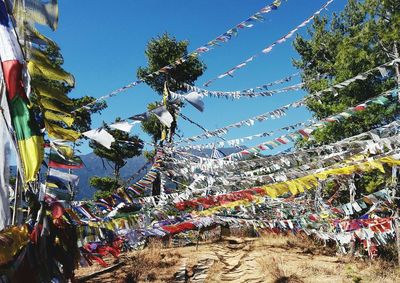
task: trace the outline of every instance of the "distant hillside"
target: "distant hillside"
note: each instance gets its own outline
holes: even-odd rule
[[[105,160],[104,165],[102,160],[93,153],[91,153],[86,155],[82,155],[81,157],[85,165],[81,170],[75,170],[72,172],[80,177],[79,190],[76,199],[80,200],[84,198],[91,198],[96,190],[89,186],[89,177],[96,176],[112,176],[112,170]],[[143,156],[140,156],[129,159],[127,164],[122,168],[121,172],[121,176],[125,179],[129,178],[139,170],[148,160]],[[142,176],[138,176],[135,178],[139,178]],[[141,173],[144,175],[145,171]]]

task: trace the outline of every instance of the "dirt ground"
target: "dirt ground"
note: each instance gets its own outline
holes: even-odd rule
[[[236,283],[243,282],[335,282],[400,282],[400,271],[389,264],[379,260],[372,261],[360,259],[355,259],[336,255],[334,249],[324,248],[305,238],[269,236],[258,238],[240,238],[228,237],[217,243],[199,245],[198,249],[194,246],[175,248],[162,248],[160,244],[154,244],[142,251],[127,253],[120,258],[121,265],[113,270],[81,282],[173,282],[232,282]],[[95,267],[79,269],[76,274],[79,279],[101,268]]]

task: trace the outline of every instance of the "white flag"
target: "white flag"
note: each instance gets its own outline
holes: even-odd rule
[[[114,137],[105,130],[103,129],[95,129],[83,133],[81,134],[97,142],[105,147],[109,149],[111,149],[111,144],[116,141],[115,140]]]
[[[173,118],[172,116],[166,108],[166,106],[161,106],[151,111],[152,113],[156,115],[156,116],[160,121],[163,124],[169,128],[171,127],[171,123],[173,122]]]

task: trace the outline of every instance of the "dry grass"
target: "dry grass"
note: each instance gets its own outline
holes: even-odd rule
[[[169,271],[166,273],[170,273],[170,270],[178,264],[180,257],[180,253],[168,251],[163,248],[163,244],[159,241],[150,241],[149,245],[144,250],[134,253],[130,254],[126,256],[126,264],[129,268],[128,274],[119,282],[124,283],[149,282],[158,282],[162,278],[158,278],[162,273],[163,269]]]
[[[390,263],[384,260],[378,259],[374,260],[369,260],[362,262],[357,261],[354,265],[353,272],[348,272],[349,277],[358,277],[362,278],[362,282],[385,282],[389,283],[394,282],[400,282],[400,268],[394,265],[396,263]]]
[[[271,263],[267,266],[266,267],[273,280],[274,283],[302,283],[303,281],[295,274],[289,274],[287,270],[286,271],[284,263],[281,257],[280,259],[273,258]]]
[[[303,254],[317,255],[321,255],[336,256],[336,247],[334,246],[324,245],[320,240],[312,238],[304,234],[300,234],[294,235],[290,233],[288,234],[281,234],[263,233],[259,241],[258,240],[259,245],[266,247],[273,247],[285,249],[296,250],[300,250]]]
[[[246,270],[247,265],[255,266],[255,270],[251,271],[251,275],[259,274],[267,282],[290,282],[294,283],[309,282],[400,282],[400,270],[395,265],[382,259],[372,260],[347,257],[339,257],[334,253],[329,253],[331,247],[323,247],[322,243],[301,235],[279,235],[267,234],[255,241],[251,250],[231,250],[232,254],[242,251],[244,256],[241,260],[242,264],[238,269]],[[195,266],[205,258],[217,259],[216,251],[220,249],[221,245],[230,245],[226,242],[210,245],[200,245],[197,251],[196,247],[164,248],[161,241],[153,241],[143,251],[127,253],[122,259],[126,265],[115,272],[88,282],[122,283],[141,282],[150,282],[154,283],[171,282],[176,271],[185,264],[188,275],[193,275]],[[231,271],[226,268],[226,263],[215,260],[213,265],[208,269],[206,282],[224,282],[218,280]],[[229,257],[229,248],[226,253]]]

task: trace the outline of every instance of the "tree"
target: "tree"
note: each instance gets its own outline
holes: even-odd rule
[[[116,139],[111,145],[111,150],[105,147],[93,140],[89,141],[89,146],[93,148],[93,152],[102,159],[106,159],[107,164],[113,169],[114,178],[108,177],[103,177],[95,176],[91,177],[89,181],[90,185],[98,190],[94,196],[95,199],[107,197],[113,192],[121,186],[120,174],[120,170],[125,166],[127,162],[126,160],[135,156],[141,155],[143,147],[143,141],[139,139],[137,135],[131,135],[123,131],[112,129],[104,123],[103,127]],[[120,122],[121,118],[117,118],[114,122]]]
[[[207,66],[195,56],[189,55],[187,50],[189,43],[188,41],[179,41],[174,37],[166,33],[151,39],[148,43],[145,53],[148,63],[148,67],[139,67],[137,71],[138,78],[142,79],[154,90],[162,96],[166,83],[170,91],[185,91],[183,83],[192,84],[196,81],[198,77],[202,75]],[[148,120],[142,122],[142,129],[151,136],[154,144],[155,144],[161,139],[163,126],[153,114]],[[182,105],[172,106],[174,105],[167,105],[168,110],[174,118],[170,132],[170,142],[177,128],[176,115]],[[148,76],[166,66],[176,62],[184,57],[184,61],[166,72],[161,72],[152,76]],[[157,178],[153,185],[153,194],[159,194],[161,186],[161,178],[157,174]],[[160,104],[156,102],[148,104],[148,111],[152,110]],[[153,154],[147,153],[148,157]]]
[[[334,14],[330,21],[325,17],[317,17],[308,32],[310,39],[306,39],[300,36],[296,38],[294,46],[300,56],[300,60],[293,60],[294,65],[303,71],[303,78],[306,90],[311,94],[327,88],[331,85],[344,81],[370,69],[397,58],[400,40],[400,2],[396,0],[381,1],[377,0],[369,0],[363,1],[349,0],[345,8],[339,15]],[[336,114],[393,88],[400,83],[400,77],[399,66],[395,66],[395,75],[384,79],[379,73],[369,76],[367,80],[357,81],[342,89],[337,89],[338,95],[333,92],[324,94],[319,98],[308,99],[306,105],[313,113],[315,118],[320,119]],[[303,147],[331,143],[369,130],[377,126],[388,123],[397,118],[400,110],[396,102],[389,106],[373,105],[338,123],[331,123],[313,132],[312,139],[298,142],[297,147]],[[388,176],[376,170],[357,177],[356,186],[363,192],[371,192],[379,188]],[[321,74],[323,78],[318,78]]]
[[[79,98],[71,98],[73,105],[73,109],[81,109],[76,111],[74,117],[75,118],[74,123],[71,128],[82,133],[90,130],[92,123],[92,114],[100,114],[107,106],[106,101],[97,102],[93,103],[96,100],[94,97],[88,96],[84,96]],[[87,104],[92,103],[90,108],[81,108],[84,106],[89,105]],[[81,143],[77,142],[75,143],[78,145]]]
[[[194,56],[188,56],[188,49],[189,41],[179,41],[174,37],[166,33],[153,39],[149,41],[145,52],[148,62],[148,67],[139,67],[137,71],[137,77],[141,79],[160,95],[163,95],[164,85],[166,81],[169,89],[175,92],[180,90],[182,91],[186,90],[182,83],[192,84],[196,81],[198,77],[202,75],[206,68],[204,63]],[[142,123],[142,129],[152,137],[154,144],[161,139],[162,125],[154,115],[149,120]],[[167,72],[160,72],[159,74],[149,77],[149,75],[174,62],[185,57],[185,61]],[[148,111],[157,107],[158,103],[152,103],[148,105]],[[176,111],[168,106],[170,112]],[[170,113],[174,116],[175,113]]]
[[[95,154],[103,159],[107,159],[108,163],[113,170],[113,174],[116,180],[118,180],[120,176],[120,170],[125,166],[127,162],[126,160],[135,156],[139,156],[142,152],[143,146],[143,141],[139,139],[137,135],[131,135],[123,131],[118,130],[109,128],[105,123],[103,126],[115,139],[115,143],[114,141],[111,145],[111,149],[108,149],[95,141],[91,140],[89,144]],[[115,121],[116,123],[122,120],[118,117]]]
[[[294,45],[301,58],[294,61],[294,65],[303,71],[303,80],[306,84],[305,88],[308,92],[313,93],[328,88],[330,85],[344,81],[370,69],[394,59],[394,54],[400,41],[400,3],[396,0],[383,1],[375,0],[358,1],[354,0],[349,0],[344,10],[338,15],[334,14],[330,22],[327,17],[317,17],[308,32],[311,37],[308,41],[299,35],[296,39]],[[395,87],[400,81],[400,72],[394,77],[383,79],[380,75],[369,76],[367,80],[355,82],[345,88],[336,90],[340,93],[336,96],[334,92],[325,94],[320,97],[307,100],[307,106],[318,120],[340,112],[348,108]],[[374,127],[391,121],[396,118],[400,110],[397,104],[388,108],[378,105],[370,107],[354,116],[339,123],[333,123],[315,132],[312,143],[323,144],[333,142],[368,130]],[[310,142],[299,142],[300,146],[310,145]],[[323,78],[317,77],[323,74]]]

